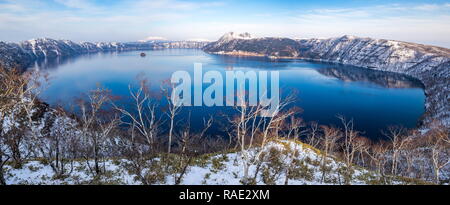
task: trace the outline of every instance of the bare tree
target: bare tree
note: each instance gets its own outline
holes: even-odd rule
[[[131,127],[131,129],[135,129],[137,133],[144,137],[145,141],[150,147],[154,147],[156,138],[161,124],[161,119],[157,117],[156,113],[156,109],[158,105],[152,98],[150,91],[148,89],[147,81],[142,80],[138,89],[135,92],[130,84],[129,87],[129,91],[131,98],[132,96],[133,103],[132,107],[134,108],[133,111],[122,108],[118,106],[113,103],[114,108],[124,115],[125,119],[121,121],[121,123]]]
[[[322,173],[321,182],[325,181],[326,173],[327,159],[332,152],[336,149],[336,143],[342,136],[342,134],[339,129],[332,127],[325,126],[321,126],[321,130],[322,128],[324,135],[323,133],[322,145],[323,153],[321,161],[321,165]]]
[[[355,140],[353,140],[352,148],[355,149],[357,155],[356,162],[360,164],[361,166],[365,167],[366,165],[366,161],[365,156],[368,152],[371,146],[371,142],[368,138],[360,136],[360,137],[355,138]]]
[[[24,159],[31,155],[32,146],[25,144],[26,140],[25,139],[28,135],[30,131],[33,136],[36,130],[32,120],[37,100],[37,93],[39,86],[39,76],[34,72],[30,72],[23,74],[15,69],[6,69],[0,66],[0,151],[0,183],[4,183],[3,172],[3,167],[8,160],[12,159],[14,163],[13,167],[21,167]],[[8,118],[7,127],[4,127],[6,118]],[[4,149],[8,147],[8,151]],[[5,161],[3,157],[7,158]]]
[[[259,133],[261,125],[264,120],[262,119],[258,119],[259,112],[261,108],[259,107],[250,107],[246,104],[241,106],[235,106],[239,116],[236,116],[229,121],[233,124],[234,130],[230,134],[235,137],[237,144],[235,145],[240,147],[242,161],[243,171],[243,176],[242,183],[246,184],[250,183],[249,178],[249,168],[252,163],[252,157],[249,151],[253,146],[254,141],[255,137]],[[249,131],[248,126],[251,126]]]
[[[376,171],[380,177],[380,178],[384,178],[385,170],[384,172],[386,161],[387,163],[387,154],[389,150],[389,147],[386,142],[382,141],[381,141],[371,146],[370,152],[367,152],[368,156],[373,160],[371,161],[375,164],[376,170]]]
[[[305,128],[304,121],[300,118],[296,117],[295,115],[291,115],[288,119],[289,119],[286,126],[285,125],[284,130],[287,130],[287,133],[285,134],[285,138],[292,141],[293,143],[288,144],[290,146],[286,155],[286,159],[283,161],[286,161],[285,178],[285,182],[283,184],[288,185],[290,179],[292,174],[290,174],[294,171],[296,162],[297,159],[299,154],[298,149],[299,144],[297,141],[303,131],[304,126]],[[290,113],[295,113],[298,111],[294,110]],[[291,146],[290,145],[293,144],[293,147]]]
[[[179,158],[178,163],[180,164],[176,167],[179,167],[178,173],[174,173],[174,181],[176,185],[181,184],[182,180],[186,173],[190,164],[197,151],[192,149],[195,142],[200,142],[204,137],[206,132],[212,125],[213,121],[213,117],[211,116],[206,120],[204,117],[203,122],[203,128],[200,132],[196,133],[191,133],[190,120],[185,127],[178,136],[178,143],[180,148]],[[188,118],[190,119],[190,114]]]
[[[192,133],[189,128],[190,128],[190,123],[185,127],[179,135],[181,137],[178,137],[177,142],[180,148],[180,152],[183,154],[188,154],[192,152],[197,152],[197,150],[191,150],[195,148],[194,144],[197,143],[201,143],[204,139],[206,133],[211,127],[213,123],[214,119],[211,115],[208,119],[204,118],[203,119],[203,129],[201,130],[197,133]],[[189,117],[190,119],[190,114]]]
[[[11,157],[4,149],[8,143],[8,138],[5,132],[6,132],[3,125],[6,117],[11,114],[12,110],[20,99],[18,94],[22,92],[26,88],[27,80],[23,78],[17,70],[13,69],[9,70],[4,68],[0,66],[0,138],[0,185],[5,185],[6,184],[4,176],[4,166]]]
[[[438,125],[433,128],[428,136],[428,143],[430,147],[431,151],[431,158],[433,166],[434,172],[434,178],[435,183],[440,183],[440,177],[441,169],[448,165],[450,162],[450,140],[449,136],[450,134],[449,129],[440,125]]]
[[[56,178],[62,177],[72,172],[74,167],[73,166],[74,161],[79,157],[79,147],[80,139],[78,135],[78,124],[75,120],[70,118],[61,107],[53,112],[54,118],[49,126],[48,131],[43,131],[41,137],[35,139],[36,148],[38,151],[38,156],[44,157],[54,172]]]
[[[346,118],[342,116],[338,116],[343,126],[343,140],[344,138],[343,147],[343,152],[346,165],[348,169],[351,169],[356,150],[353,148],[354,142],[354,141],[358,136],[359,132],[354,130],[354,124],[353,120],[346,120]]]
[[[100,161],[102,160],[103,154],[108,138],[112,132],[116,127],[119,121],[117,117],[115,116],[110,117],[105,114],[103,109],[105,105],[110,99],[109,90],[102,88],[98,88],[91,91],[87,98],[90,99],[86,102],[82,101],[78,104],[80,104],[81,115],[82,125],[82,130],[83,140],[85,148],[85,153],[84,157],[88,166],[92,173],[94,173],[97,175],[101,174]],[[94,167],[92,168],[90,164],[90,159],[94,160]]]
[[[391,140],[392,157],[391,164],[391,174],[393,175],[397,175],[399,157],[402,150],[406,144],[410,139],[411,138],[406,137],[406,131],[404,128],[398,127],[389,127],[387,133],[384,134]]]
[[[268,117],[261,117],[261,113],[266,108],[260,105],[250,106],[245,100],[245,94],[238,94],[237,96],[240,100],[241,104],[235,106],[235,110],[238,114],[229,120],[232,130],[228,132],[230,136],[235,138],[240,151],[241,159],[243,170],[243,176],[241,182],[244,184],[250,184],[252,179],[249,175],[249,168],[260,160],[260,157],[263,152],[266,145],[273,137],[277,137],[282,123],[285,119],[293,114],[293,110],[282,112],[285,107],[293,101],[294,97],[291,95],[282,100],[276,108],[277,111],[275,115]],[[255,139],[258,138],[258,142],[256,147]]]
[[[171,99],[171,96],[174,95],[175,87],[174,88],[175,85],[168,81],[165,83],[169,85],[167,86],[161,86],[161,88],[165,97],[166,97],[167,105],[168,110],[167,110],[166,114],[169,118],[169,124],[168,143],[168,153],[171,153],[172,141],[173,135],[174,133],[175,119],[181,110],[181,106],[174,104]]]
[[[24,112],[26,120],[26,126],[29,130],[26,137],[28,142],[27,146],[28,146],[27,150],[31,152],[33,151],[33,147],[39,146],[39,144],[34,144],[40,141],[39,139],[41,136],[39,127],[34,119],[36,116],[36,114],[40,108],[39,103],[38,96],[42,93],[46,86],[42,85],[48,83],[48,76],[43,74],[44,73],[34,70],[30,70],[22,75],[27,81],[26,89],[20,93],[20,107]]]
[[[310,145],[316,148],[318,148],[319,144],[320,144],[321,140],[319,132],[319,126],[317,122],[311,122],[310,125],[309,129],[307,133],[308,133],[306,137],[306,142]]]
[[[153,162],[153,156],[149,155],[155,151],[145,142],[143,143],[140,139],[141,135],[136,133],[137,132],[136,125],[133,125],[134,122],[130,122],[133,124],[128,128],[129,133],[128,133],[130,137],[126,138],[122,137],[118,144],[121,149],[121,155],[127,159],[128,165],[126,167],[129,171],[137,176],[137,179],[145,185],[151,184],[153,180],[149,178],[146,171],[149,163]]]
[[[423,154],[421,149],[420,149],[418,145],[419,145],[417,138],[420,137],[420,136],[417,131],[413,131],[409,137],[407,138],[411,140],[407,140],[403,147],[402,152],[402,156],[405,158],[406,162],[406,168],[403,172],[403,175],[408,177],[412,177],[414,178],[418,176],[418,175],[415,171],[415,167],[418,166],[417,163],[417,159],[420,159],[422,154]]]

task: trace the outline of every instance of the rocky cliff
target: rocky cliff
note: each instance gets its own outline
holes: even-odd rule
[[[297,40],[286,38],[252,38],[249,34],[245,34],[245,39],[234,33],[228,33],[217,41],[210,43],[203,48],[207,52],[217,54],[263,56],[271,58],[296,58],[309,60],[331,62],[379,70],[406,74],[418,79],[422,82],[425,88],[426,100],[426,111],[421,122],[428,124],[434,120],[438,120],[450,127],[450,49],[412,43],[390,40],[366,38],[362,38],[348,35],[337,38],[323,39],[309,39]]]

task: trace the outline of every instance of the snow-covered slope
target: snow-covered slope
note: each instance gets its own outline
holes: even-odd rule
[[[287,184],[291,185],[314,184],[345,184],[342,172],[345,166],[344,163],[338,161],[331,157],[327,158],[327,172],[323,178],[320,166],[322,156],[319,151],[303,143],[290,141],[280,141],[271,143],[265,147],[264,156],[257,175],[255,183],[263,185],[266,184]],[[129,161],[122,159],[106,160],[103,165],[107,174],[100,178],[95,178],[89,171],[84,161],[76,161],[69,169],[73,170],[70,174],[63,178],[54,178],[54,174],[50,166],[41,161],[36,160],[27,162],[21,169],[17,169],[7,166],[6,175],[7,184],[90,184],[94,183],[109,184],[142,184],[135,175],[128,171],[127,168]],[[192,165],[187,168],[186,174],[182,177],[181,184],[192,185],[210,184],[215,185],[240,185],[243,174],[240,152],[233,152],[201,156],[194,159]],[[355,167],[350,184],[367,184],[380,183],[380,176],[370,171],[361,168]],[[175,184],[174,178],[172,174],[165,174],[162,180],[157,181],[156,184]],[[392,183],[399,184],[405,184],[410,183],[399,178],[392,180]],[[290,174],[286,183],[286,168],[290,166],[291,170]],[[253,175],[256,169],[256,165],[250,166],[250,173]]]
[[[28,66],[34,59],[34,57],[29,53],[25,51],[19,45],[14,43],[10,43],[0,42],[0,66],[2,66],[8,68],[15,67],[24,68]]]
[[[425,85],[426,103],[426,112],[422,120],[426,124],[430,123],[435,119],[439,120],[446,125],[450,127],[450,49],[412,43],[382,39],[362,38],[348,35],[337,38],[323,39],[307,39],[295,40],[287,38],[254,38],[250,39],[234,38],[228,38],[229,34],[225,34],[220,40],[211,43],[205,46],[204,50],[211,53],[233,55],[241,55],[264,56],[274,58],[296,58],[319,61],[331,62],[373,69],[377,70],[394,72],[406,74],[418,79]]]
[[[4,168],[4,175],[7,184],[178,184],[231,184],[241,184],[247,165],[250,184],[402,184],[413,184],[424,183],[422,180],[402,177],[376,174],[375,168],[366,169],[352,164],[350,170],[340,158],[329,154],[326,158],[323,152],[297,140],[291,139],[273,138],[263,147],[255,145],[245,150],[225,149],[217,153],[197,155],[168,154],[164,152],[147,155],[143,158],[138,156],[139,150],[147,149],[146,144],[138,145],[139,149],[130,149],[129,135],[122,132],[115,132],[108,137],[100,140],[101,148],[99,148],[101,173],[97,174],[93,169],[95,161],[89,155],[92,145],[89,135],[84,132],[79,120],[63,111],[51,108],[47,105],[39,103],[30,113],[32,122],[25,120],[20,107],[13,108],[0,124],[0,129],[2,136],[0,143],[1,150],[9,156],[18,151],[23,157],[19,166],[14,160],[10,159]],[[432,175],[432,167],[430,159],[421,154],[414,157],[413,162],[422,163],[427,166],[420,167],[420,176],[428,180],[427,173]],[[442,179],[448,179],[450,165],[441,170]],[[11,144],[11,139],[20,139],[20,142]],[[389,152],[384,160],[389,161]],[[130,155],[130,151],[137,153]],[[407,166],[403,162],[401,166]],[[190,165],[185,168],[186,163]]]

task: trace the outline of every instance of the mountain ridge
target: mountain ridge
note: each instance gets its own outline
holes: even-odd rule
[[[16,43],[0,42],[0,65],[8,68],[17,67],[21,69],[25,69],[36,60],[40,59],[62,57],[67,57],[90,53],[116,51],[147,50],[169,48],[202,48],[208,42],[190,41],[158,41],[136,42],[128,42],[124,43],[116,42],[99,42],[95,43],[87,42],[82,42],[78,43],[68,40],[57,40],[49,38],[38,38]]]

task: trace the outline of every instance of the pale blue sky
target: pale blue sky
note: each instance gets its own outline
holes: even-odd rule
[[[256,36],[278,36],[295,38],[332,37],[348,34],[364,37],[384,38],[407,41],[450,47],[450,0],[444,1],[399,0],[395,1],[379,0],[364,0],[342,1],[333,0],[321,1],[304,1],[300,0],[284,1],[255,0],[251,1],[233,0],[194,1],[180,0],[116,0],[0,0],[0,41],[18,41],[41,37],[46,37],[79,41],[133,41],[151,38],[162,38],[175,40],[198,39],[204,39],[215,40],[227,31],[249,32]]]

